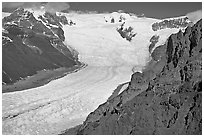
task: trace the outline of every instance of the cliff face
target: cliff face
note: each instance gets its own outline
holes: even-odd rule
[[[137,72],[133,74],[127,89],[117,96],[113,97],[103,104],[98,107],[94,112],[90,113],[83,125],[79,126],[76,132],[78,134],[202,134],[202,21],[200,20],[192,27],[187,28],[184,33],[180,32],[169,37],[167,44],[156,48],[151,55],[153,59],[142,73]]]

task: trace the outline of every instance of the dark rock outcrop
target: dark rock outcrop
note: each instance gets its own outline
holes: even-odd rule
[[[158,42],[159,38],[159,36],[157,35],[153,35],[155,36],[152,36],[150,40],[151,44],[149,46],[149,53],[151,53],[153,49],[154,48],[156,43]]]
[[[84,123],[76,128],[75,132],[72,128],[72,133],[83,134],[140,134],[138,135],[147,134],[167,134],[165,135],[174,134],[202,134],[202,22],[200,19],[192,28],[188,27],[184,33],[180,32],[178,34],[174,34],[169,37],[167,44],[160,48],[165,48],[159,57],[161,59],[152,60],[147,67],[142,73],[134,73],[127,89],[117,96],[100,105],[94,112],[90,113]]]
[[[77,60],[76,55],[63,43],[64,39],[65,39],[61,24],[66,24],[67,22],[66,18],[53,15],[46,13],[44,17],[40,16],[37,20],[32,13],[21,8],[15,10],[11,15],[2,19],[2,28],[3,26],[2,35],[2,80],[3,84],[12,84],[21,79],[35,74],[39,71],[45,69],[54,69],[62,67],[71,67],[75,65],[80,64]]]
[[[152,26],[152,30],[155,31],[168,28],[184,28],[190,25],[191,24],[193,23],[187,18],[189,17],[182,17],[184,18],[169,19],[165,19],[161,21],[153,23]]]
[[[117,28],[117,30],[121,36],[121,37],[127,39],[125,40],[131,41],[133,37],[137,36],[135,35],[137,34],[133,32],[133,29],[130,25],[128,28],[124,28],[124,24],[126,23],[123,23],[122,25]]]

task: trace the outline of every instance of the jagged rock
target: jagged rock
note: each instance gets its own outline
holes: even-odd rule
[[[94,112],[90,113],[85,122],[81,126],[77,128],[75,133],[80,134],[133,134],[137,135],[148,134],[167,134],[165,135],[174,134],[202,134],[202,22],[201,20],[191,28],[186,29],[185,33],[180,32],[176,34],[171,35],[165,47],[164,45],[165,50],[160,55],[161,60],[150,62],[149,66],[141,73],[138,72],[132,75],[132,78],[127,89],[125,90],[119,95],[99,106]],[[144,85],[149,85],[142,89],[139,88]],[[159,64],[160,64],[158,68],[154,68]]]
[[[192,24],[191,20],[190,22],[188,18],[189,17],[184,17],[182,18],[171,19],[167,19],[157,22],[153,23],[152,26],[152,30],[155,31],[167,28],[183,28],[187,27],[187,26]]]
[[[124,22],[122,25],[117,28],[117,30],[121,36],[121,37],[127,39],[125,40],[131,41],[133,37],[135,37],[137,33],[133,32],[133,29],[130,25],[128,28],[124,28]]]
[[[62,26],[60,23],[64,24],[63,25],[67,25],[68,23],[68,21],[65,16],[57,16],[55,12],[55,14],[52,14],[48,12],[47,12],[42,16],[44,16],[46,21],[50,24],[55,25],[62,27]]]
[[[63,20],[63,17],[59,17],[55,15],[46,14],[46,18],[41,16],[37,19],[32,15],[34,14],[21,8],[19,8],[8,16],[2,19],[2,25],[3,29],[2,34],[2,78],[2,82],[5,84],[12,84],[22,79],[35,74],[39,71],[45,69],[55,69],[61,67],[71,67],[79,63],[75,57],[74,53],[66,47],[63,42],[65,40],[64,33],[61,27],[61,22],[63,25],[63,21],[66,25],[66,20]],[[49,24],[48,21],[53,21],[49,23],[55,23],[56,27],[51,26],[54,24]]]

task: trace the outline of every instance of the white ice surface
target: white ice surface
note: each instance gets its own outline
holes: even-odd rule
[[[161,35],[161,42],[159,43],[165,42],[165,38],[173,32],[179,31],[169,29],[166,33],[164,30],[153,32],[150,25],[156,20],[146,18],[142,19],[140,18],[129,21],[128,24],[133,26],[137,34],[134,39],[130,42],[120,36],[116,29],[120,23],[109,24],[104,21],[104,14],[82,14],[66,15],[76,23],[76,26],[64,26],[65,35],[66,39],[65,43],[76,49],[79,53],[79,60],[89,65],[87,67],[75,73],[70,74],[62,78],[55,80],[44,86],[17,92],[5,93],[2,96],[2,114],[3,116],[2,127],[3,134],[57,134],[64,130],[82,123],[85,119],[87,115],[98,107],[98,105],[106,101],[116,87],[120,84],[130,81],[133,66],[137,66],[140,71],[149,59],[148,47],[150,43],[149,40],[154,34]]]
[[[11,13],[6,12],[2,12],[2,19],[5,17],[10,15]]]

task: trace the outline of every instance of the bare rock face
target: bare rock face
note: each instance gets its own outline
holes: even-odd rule
[[[166,48],[166,45],[161,45],[157,47],[156,47],[152,53],[151,55],[152,59],[156,61],[160,61],[161,59],[165,54],[165,52],[164,52]]]
[[[145,70],[141,73],[137,72],[131,76],[132,78],[127,89],[117,96],[100,105],[95,111],[90,114],[82,125],[77,127],[74,133],[79,134],[127,134],[125,135],[133,134],[137,135],[148,134],[163,134],[167,135],[174,134],[189,134],[191,135],[202,134],[202,22],[200,19],[192,28],[188,27],[184,33],[180,32],[176,34],[171,35],[168,40],[167,45],[163,46],[164,50],[160,55],[160,60],[153,60]]]
[[[31,76],[44,69],[54,69],[62,67],[71,67],[75,65],[79,64],[73,52],[69,50],[63,42],[65,38],[64,36],[64,32],[61,24],[68,24],[66,18],[62,16],[58,16],[47,13],[37,18],[30,12],[21,8],[15,10],[11,15],[2,19],[2,64],[2,80],[3,84],[12,84],[23,78],[26,78],[27,76]]]
[[[180,17],[182,18],[169,19],[165,19],[161,21],[157,22],[156,21],[153,25],[152,23],[152,30],[155,31],[168,28],[184,28],[190,25],[191,24],[193,23],[187,18],[189,17]]]

